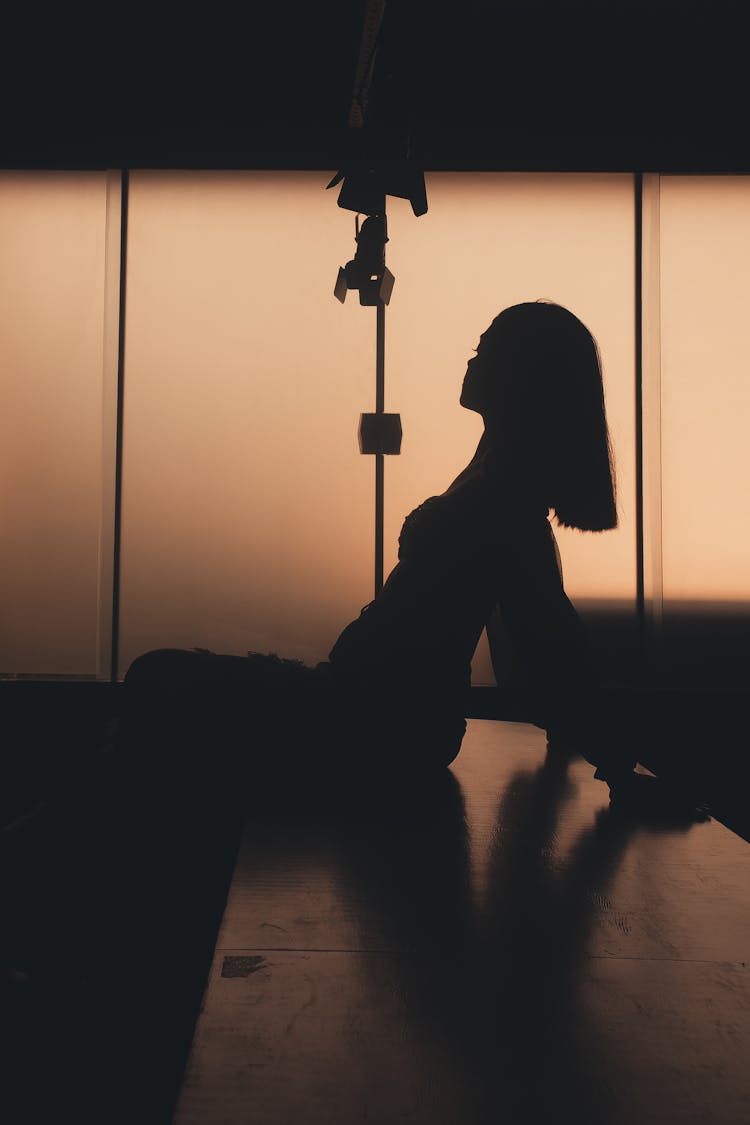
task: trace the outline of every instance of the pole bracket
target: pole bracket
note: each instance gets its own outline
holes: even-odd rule
[[[401,453],[402,431],[401,418],[399,413],[380,413],[364,413],[360,414],[359,435],[359,445],[361,454],[374,454],[397,455]]]

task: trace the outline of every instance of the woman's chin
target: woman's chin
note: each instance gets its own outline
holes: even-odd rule
[[[467,394],[462,392],[459,399],[459,404],[466,409],[476,412],[481,412],[478,404],[471,394]]]

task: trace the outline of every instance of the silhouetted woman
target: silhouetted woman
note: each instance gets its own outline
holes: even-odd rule
[[[597,744],[596,682],[582,624],[564,591],[557,549],[548,517],[551,509],[561,525],[594,532],[615,527],[617,520],[612,462],[598,350],[590,332],[570,311],[552,303],[518,304],[501,312],[482,335],[464,379],[460,404],[483,415],[485,429],[472,460],[442,494],[431,497],[406,517],[399,539],[399,560],[380,593],[338,637],[327,662],[311,668],[270,655],[222,656],[200,651],[159,650],[136,659],[126,678],[130,697],[154,717],[168,711],[169,721],[239,732],[258,752],[281,762],[347,770],[361,777],[391,766],[420,769],[447,765],[458,753],[463,735],[472,656],[485,625],[493,648],[500,620],[526,678],[533,686],[538,719],[554,735],[578,742],[600,777],[614,784],[631,771],[633,763]]]

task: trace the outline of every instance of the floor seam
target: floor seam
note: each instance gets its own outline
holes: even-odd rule
[[[386,949],[361,949],[345,947],[300,947],[248,945],[246,946],[216,947],[216,955],[255,952],[261,953],[276,952],[334,954],[371,955],[403,957],[420,957],[420,950]],[[646,956],[622,954],[584,954],[585,960],[659,962],[685,964],[732,965],[743,968],[747,968],[747,962],[731,958],[698,958],[659,956]]]

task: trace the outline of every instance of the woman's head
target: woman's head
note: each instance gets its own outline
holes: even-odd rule
[[[606,420],[600,360],[596,343],[587,328],[567,308],[542,301],[517,304],[502,311],[481,336],[476,356],[469,361],[461,395],[461,404],[483,415],[489,436],[525,466],[529,464],[560,524],[586,530],[603,530],[617,525],[612,455]]]

